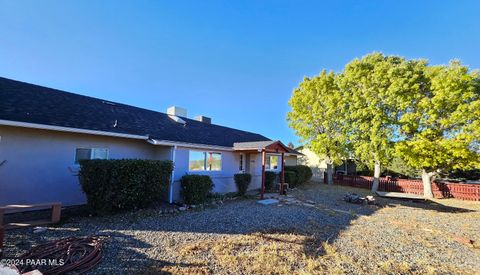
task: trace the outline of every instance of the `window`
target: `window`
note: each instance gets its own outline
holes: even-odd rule
[[[194,171],[198,171],[205,170],[205,152],[194,151],[190,151],[189,154],[189,170]]]
[[[272,155],[267,155],[265,161],[266,161],[265,165],[265,169],[268,170],[276,170],[278,169],[279,157],[280,156]]]
[[[189,153],[189,171],[221,171],[222,157],[221,153],[196,151],[190,150]]]
[[[108,149],[106,148],[78,148],[76,149],[75,158],[75,164],[78,164],[80,160],[99,159],[108,159]]]
[[[219,153],[208,152],[207,154],[206,152],[207,158],[207,170],[212,171],[220,171],[221,169],[221,154]]]
[[[239,165],[239,171],[244,171],[244,154],[240,154]]]

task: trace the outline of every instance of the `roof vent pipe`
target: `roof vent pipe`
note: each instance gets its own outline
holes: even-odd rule
[[[187,109],[180,107],[176,106],[172,106],[167,109],[167,114],[169,115],[183,117],[187,118]]]
[[[194,119],[201,122],[209,124],[211,124],[211,118],[209,117],[204,116],[200,115],[198,117],[197,115]]]

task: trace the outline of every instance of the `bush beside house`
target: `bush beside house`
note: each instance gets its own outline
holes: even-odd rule
[[[187,204],[198,204],[205,203],[208,199],[209,194],[212,192],[214,185],[210,176],[206,175],[184,175],[181,179],[181,190],[184,202]]]
[[[238,190],[238,194],[242,196],[245,195],[249,185],[251,181],[251,174],[247,173],[239,173],[234,175],[234,179]]]
[[[284,175],[285,182],[289,184],[289,187],[294,187],[296,183],[296,173],[293,171],[286,171],[285,170]]]
[[[88,205],[92,211],[98,214],[106,214],[120,211],[146,207],[166,196],[168,189],[170,176],[173,169],[173,163],[170,161],[123,159],[121,160],[86,160],[80,161],[81,168],[78,176],[83,191],[86,195]]]
[[[312,178],[313,174],[311,168],[305,165],[298,165],[294,166],[285,166],[285,173],[290,172],[294,172],[295,174],[295,180],[290,182],[286,181],[288,183],[289,183],[291,188],[298,186],[308,181]]]
[[[275,172],[270,171],[266,171],[265,174],[265,186],[264,184],[265,190],[272,190],[275,184],[276,179],[277,175]]]

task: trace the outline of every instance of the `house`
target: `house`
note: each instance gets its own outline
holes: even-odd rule
[[[304,146],[300,146],[294,149],[297,154],[291,155],[286,158],[286,165],[294,165],[291,163],[297,163],[303,165],[309,166],[312,170],[313,175],[312,178],[313,181],[323,182],[325,178],[325,174],[327,169],[327,164],[325,160],[316,154],[308,148]],[[334,167],[334,174],[351,175],[356,175],[356,164],[353,159],[349,159]]]
[[[252,173],[251,189],[261,188],[263,169],[280,172],[282,168],[282,157],[299,153],[288,148],[279,141],[273,141],[263,135],[212,124],[211,119],[201,115],[193,119],[187,118],[187,110],[179,107],[171,107],[164,113],[44,87],[4,78],[0,78],[0,205],[37,203],[51,201],[60,201],[65,205],[83,204],[86,200],[78,182],[79,160],[86,159],[120,159],[124,158],[166,160],[173,160],[174,167],[168,200],[172,202],[180,198],[179,179],[186,174],[205,174],[211,176],[215,186],[215,192],[222,193],[236,191],[233,175],[240,172]]]

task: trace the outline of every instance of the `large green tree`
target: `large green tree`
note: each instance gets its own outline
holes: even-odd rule
[[[453,61],[447,66],[430,66],[425,68],[425,78],[420,84],[421,88],[404,109],[399,119],[400,131],[400,137],[395,147],[397,155],[403,159],[407,165],[422,170],[422,176],[425,197],[433,197],[431,186],[432,177],[442,170],[478,168],[480,164],[480,78],[478,72],[470,72],[468,68],[462,65],[457,61]]]
[[[347,64],[340,77],[340,88],[348,99],[347,111],[348,127],[347,134],[354,151],[354,156],[374,170],[373,191],[378,189],[381,166],[386,164],[391,160],[394,150],[393,144],[398,133],[396,125],[399,115],[408,104],[411,97],[418,93],[420,87],[419,83],[423,76],[424,61],[409,61],[403,58],[395,56],[385,56],[380,53],[372,53],[360,59],[356,59]]]
[[[287,118],[290,126],[302,140],[305,145],[315,153],[326,160],[327,164],[327,180],[328,184],[333,184],[333,164],[339,164],[347,155],[348,141],[344,132],[345,128],[344,111],[345,99],[342,93],[338,88],[337,83],[338,76],[332,72],[328,73],[324,70],[318,76],[311,78],[305,78],[298,88],[295,89],[289,103],[292,109],[288,114]]]
[[[447,66],[429,66],[425,60],[410,60],[395,56],[385,56],[380,53],[373,53],[349,63],[340,74],[328,73],[324,71],[317,77],[305,79],[294,92],[289,103],[293,110],[288,114],[289,124],[309,147],[317,154],[326,158],[329,164],[329,174],[331,175],[332,164],[353,154],[357,159],[374,169],[374,183],[371,190],[377,190],[381,168],[395,156],[408,166],[422,171],[425,197],[432,197],[431,184],[432,178],[441,170],[480,168],[480,77],[478,72],[470,70],[455,60]]]

